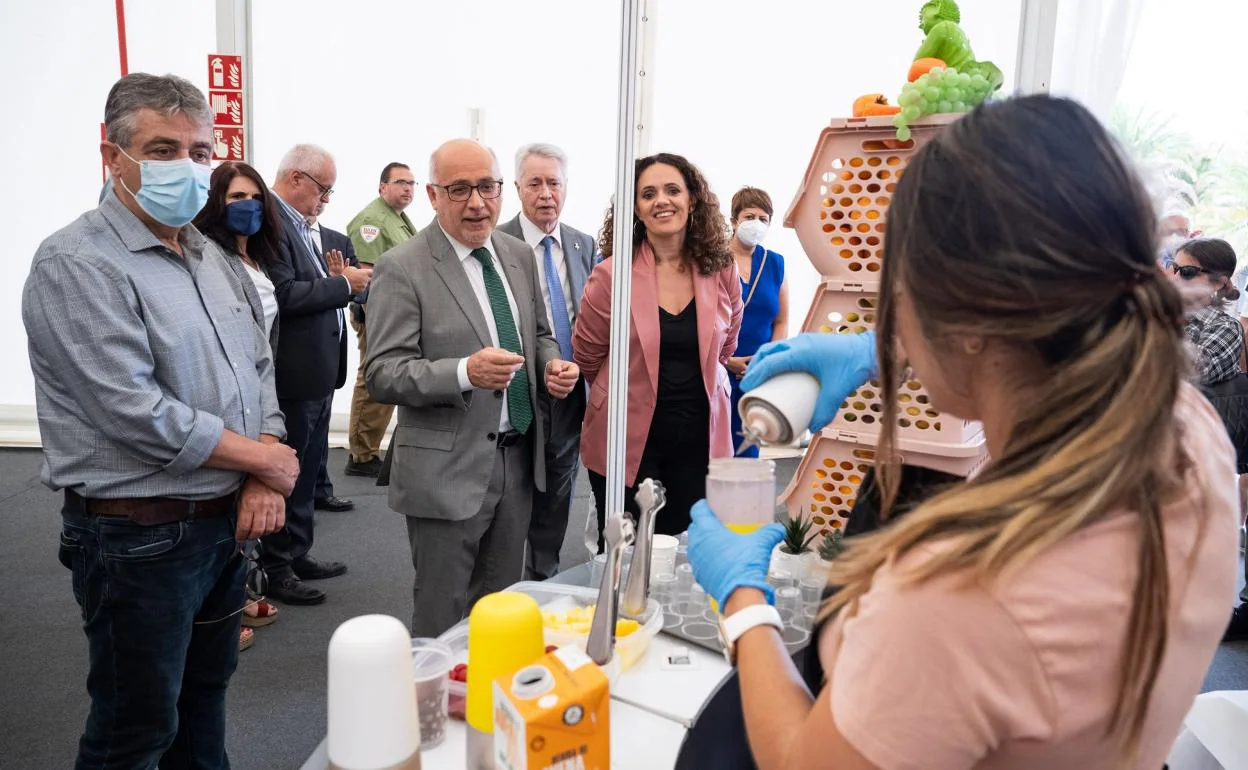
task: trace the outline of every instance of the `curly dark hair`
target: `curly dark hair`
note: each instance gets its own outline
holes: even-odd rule
[[[733,261],[729,246],[730,231],[720,209],[719,201],[700,171],[683,156],[669,153],[660,153],[636,160],[634,185],[649,166],[662,163],[680,171],[690,195],[691,205],[684,246],[684,257],[704,275],[711,275],[729,266]],[[613,250],[614,206],[607,208],[604,224],[599,236],[599,248],[604,258],[611,256]],[[634,259],[638,247],[647,234],[644,225],[634,212],[633,227]]]
[[[281,238],[279,213],[274,196],[259,173],[250,165],[237,161],[227,161],[218,166],[211,175],[208,202],[193,221],[194,226],[203,234],[231,253],[236,249],[235,235],[224,225],[227,205],[225,198],[230,184],[234,178],[241,175],[251,179],[260,190],[263,214],[259,231],[247,238],[247,254],[260,265],[267,268],[278,260],[279,244]]]

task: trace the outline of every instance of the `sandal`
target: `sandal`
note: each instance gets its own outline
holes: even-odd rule
[[[276,621],[278,613],[278,608],[265,599],[261,598],[254,601],[249,601],[243,612],[242,623],[244,627],[256,628],[266,626]]]
[[[254,631],[250,628],[245,627],[240,629],[239,646],[239,650],[240,652],[247,649],[253,645],[254,641]]]

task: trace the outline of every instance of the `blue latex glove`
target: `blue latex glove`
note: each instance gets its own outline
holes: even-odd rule
[[[870,331],[860,334],[805,333],[792,338],[763,345],[754,355],[741,382],[742,392],[748,392],[773,377],[787,372],[807,372],[820,381],[821,389],[808,429],[814,434],[832,421],[845,399],[853,392],[878,374],[875,332]]]
[[[744,587],[757,588],[765,594],[769,603],[774,603],[774,591],[766,581],[773,549],[784,539],[784,528],[775,522],[748,534],[739,534],[726,529],[716,516],[705,499],[698,501],[691,510],[692,523],[688,532],[688,557],[696,581],[718,603],[721,613],[726,606],[729,598],[736,589]]]

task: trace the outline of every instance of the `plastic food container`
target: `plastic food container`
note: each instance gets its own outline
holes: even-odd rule
[[[451,650],[451,669],[457,664],[468,664],[468,627],[465,621],[439,637],[439,641],[446,645]],[[447,679],[447,709],[449,718],[464,721],[466,713],[467,683],[450,679],[448,672]]]
[[[549,583],[523,582],[508,589],[523,592],[533,597],[539,604],[543,612],[554,612],[597,604],[598,589]],[[663,613],[660,603],[653,598],[648,598],[645,612],[641,618],[633,618],[641,624],[637,630],[625,637],[617,639],[615,647],[616,661],[620,672],[626,671],[639,660],[648,648],[651,640],[663,629]],[[544,628],[545,644],[558,646],[575,645],[584,650],[588,640],[588,633],[568,633]],[[629,617],[621,610],[620,619]]]
[[[648,597],[646,610],[642,618],[632,618],[640,623],[638,630],[616,641],[614,662],[608,667],[608,676],[612,678],[631,667],[643,656],[651,641],[663,629],[664,615],[660,602]],[[507,589],[524,593],[535,598],[543,612],[564,610],[596,604],[598,589],[549,583],[521,582]],[[471,665],[468,659],[468,626],[464,621],[438,638],[452,650],[451,666],[461,663]],[[466,683],[448,681],[448,712],[451,718],[463,720],[466,691]],[[544,628],[544,644],[557,646],[574,645],[584,650],[588,639],[588,633],[580,634],[562,633]],[[628,617],[621,611],[621,619]]]

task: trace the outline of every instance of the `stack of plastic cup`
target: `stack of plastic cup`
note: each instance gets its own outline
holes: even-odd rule
[[[675,611],[675,606],[679,600],[677,588],[678,578],[673,574],[660,574],[653,577],[651,583],[651,597],[660,604],[664,613],[664,628],[671,628],[679,625],[682,619]]]
[[[694,583],[692,565],[687,562],[678,566],[675,572],[677,579],[677,584],[676,588],[679,599],[683,601],[693,587]]]
[[[412,640],[413,673],[421,733],[421,750],[433,749],[443,741],[448,717],[449,674],[453,666],[453,651],[445,643],[432,639],[417,638]]]
[[[802,597],[803,611],[808,619],[813,619],[817,614],[822,601],[822,595],[826,582],[824,577],[805,577],[800,581],[799,588]]]

